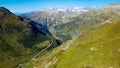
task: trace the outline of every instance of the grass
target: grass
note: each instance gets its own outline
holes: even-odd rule
[[[0,15],[0,68],[12,68],[19,64],[20,63],[22,63],[28,61],[33,55],[33,53],[35,53],[44,48],[50,43],[50,38],[47,36],[43,34],[38,32],[37,30],[30,28],[30,26],[29,22],[31,22],[31,21],[25,18],[21,17],[19,17],[15,15],[5,8],[1,7],[3,8],[0,7],[0,12],[2,12],[5,14]],[[14,60],[14,58],[20,57],[23,56],[25,57],[23,58],[22,58]],[[29,55],[31,56],[28,56]]]
[[[14,57],[13,59],[8,59],[8,60],[0,61],[0,68],[14,68],[14,67],[17,67],[19,64],[23,63],[29,60],[34,56],[34,54],[36,54],[35,52],[34,54],[28,54],[29,55],[19,56],[16,60]],[[41,49],[45,47],[49,44],[49,41],[45,41],[46,42],[41,43],[38,45],[37,46],[40,46],[40,47],[37,48],[41,48]],[[42,47],[40,45],[42,45]],[[35,46],[36,46],[36,45]],[[35,51],[35,50],[34,50]]]
[[[13,60],[9,60],[1,61],[0,64],[0,68],[14,68],[18,66],[18,65],[27,61],[31,59],[33,55],[32,54],[30,55],[24,56],[24,57]]]
[[[64,47],[66,43],[63,43],[62,46],[59,46],[55,48],[49,50],[49,49],[40,55],[38,59],[35,61],[31,62],[31,63],[26,65],[24,68],[31,68],[35,67],[39,68],[43,68],[45,63],[46,63],[54,58],[54,56],[60,53],[62,48]],[[47,59],[47,60],[46,61],[46,59]]]
[[[119,68],[120,66],[120,34],[120,20],[116,20],[118,19],[114,20],[113,19],[112,23],[107,23],[101,26],[93,27],[81,35],[70,45],[69,49],[65,50],[66,51],[62,50],[67,44],[66,42],[56,48],[52,51],[51,52],[47,52],[42,55],[43,57],[48,56],[46,59],[33,61],[32,63],[27,65],[25,68],[31,68],[31,66],[33,67],[40,68],[44,68],[44,66],[50,62],[52,62],[52,63],[49,67],[50,68],[102,68]],[[58,62],[54,63],[53,64],[54,60],[52,60],[56,57]]]
[[[119,52],[120,54],[119,48],[120,50],[120,36],[119,38],[120,34],[120,29],[119,31],[120,27],[119,28],[120,24],[120,20],[116,20],[115,22],[114,20],[112,24],[109,24],[109,23],[102,26],[92,28],[80,36],[79,37],[71,46],[69,49],[64,52],[63,52],[57,56],[58,61],[57,62],[56,64],[51,65],[51,67],[50,68],[79,68],[108,68],[108,67],[119,68],[120,66],[120,61],[118,60],[120,60],[119,56],[120,58]]]

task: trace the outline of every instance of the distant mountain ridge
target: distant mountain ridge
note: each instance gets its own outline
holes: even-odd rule
[[[75,7],[70,7],[66,6],[66,7],[52,8],[47,8],[44,10],[41,11],[50,12],[50,11],[53,12],[61,12],[59,11],[68,13],[75,12],[84,12],[89,10],[90,9],[92,8],[87,8]]]
[[[27,13],[22,16],[24,16],[35,21],[39,23],[42,23],[44,26],[44,23],[47,23],[47,26],[51,33],[57,38],[59,38],[63,40],[69,39],[77,35],[78,34],[79,34],[90,27],[94,25],[98,25],[97,24],[111,19],[120,17],[120,7],[119,9],[120,4],[110,4],[103,7],[104,8],[99,8],[95,7],[87,8],[87,11],[83,12],[73,12],[72,13],[71,8],[67,7],[66,8],[62,8],[64,10],[60,11],[62,10],[57,11],[59,10],[57,9],[62,9],[60,8],[50,8],[43,11],[39,11],[35,12]],[[78,7],[75,9],[79,9]],[[68,12],[67,10],[69,10],[69,14]],[[83,10],[85,9],[86,10],[84,7]]]

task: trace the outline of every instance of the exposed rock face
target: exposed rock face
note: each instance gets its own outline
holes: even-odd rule
[[[52,34],[54,36],[57,38],[58,38],[64,41],[64,40],[68,40],[82,32],[83,32],[87,29],[88,29],[93,26],[99,24],[103,22],[108,21],[112,19],[120,17],[120,11],[119,13],[120,9],[120,4],[112,4],[108,5],[102,8],[95,8],[97,7],[93,8],[85,8],[83,9],[88,11],[80,12],[72,12],[72,9],[69,8],[59,9],[60,10],[52,8],[44,10],[45,11],[40,11],[29,13],[24,14],[23,16],[25,16],[39,23],[41,23],[47,27],[48,27],[49,30]],[[77,6],[75,9],[79,9]],[[68,12],[69,9],[69,14]]]

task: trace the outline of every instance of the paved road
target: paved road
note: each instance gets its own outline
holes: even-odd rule
[[[36,60],[41,53],[42,53],[50,47],[53,43],[53,39],[50,37],[50,38],[51,41],[49,45],[38,53],[32,58],[30,58],[32,59],[22,64],[18,64],[20,65],[17,67],[22,68],[27,64],[28,64],[34,60]]]

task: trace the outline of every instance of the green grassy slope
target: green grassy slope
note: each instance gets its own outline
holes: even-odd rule
[[[5,8],[4,7],[0,7],[0,68],[12,68],[16,65],[23,62],[28,60],[29,58],[30,60],[31,55],[39,50],[40,50],[46,47],[50,42],[50,38],[43,34],[38,32],[35,30],[33,30],[29,24],[30,21],[29,20],[25,18],[19,17],[15,15]],[[24,59],[23,59],[19,57],[24,57]],[[30,56],[30,57],[28,56],[29,54]],[[25,57],[26,56],[28,57]],[[19,59],[16,59],[17,58]]]
[[[101,26],[96,27],[92,28],[84,33],[85,34],[80,35],[76,41],[71,45],[69,49],[63,52],[59,53],[60,54],[55,56],[57,56],[57,62],[55,64],[51,65],[51,67],[50,68],[79,68],[108,68],[110,67],[115,68],[119,68],[120,66],[120,37],[120,20],[115,20],[113,21],[111,22],[113,23],[108,23]]]
[[[85,32],[81,35],[75,40],[74,40],[72,44],[70,44],[69,48],[66,50],[62,50],[69,44],[65,43],[64,43],[60,46],[56,48],[52,51],[47,52],[42,55],[39,59],[25,66],[25,68],[34,68],[32,67],[41,68],[47,67],[52,68],[102,68],[119,68],[120,66],[120,34],[120,20],[118,19],[111,21],[111,23],[106,23],[102,25],[100,24],[97,26],[93,27]]]

